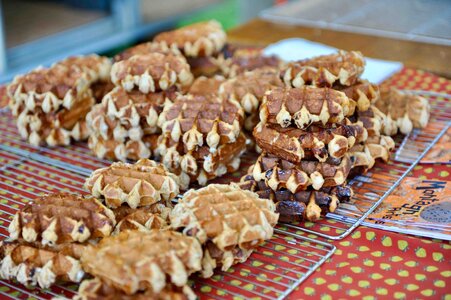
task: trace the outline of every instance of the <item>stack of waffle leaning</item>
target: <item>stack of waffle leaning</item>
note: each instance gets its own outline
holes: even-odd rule
[[[148,299],[197,299],[187,282],[191,274],[200,271],[203,277],[210,277],[218,265],[225,271],[232,265],[246,260],[254,249],[271,237],[278,218],[273,201],[259,198],[254,192],[241,190],[237,185],[211,185],[202,189],[188,191],[172,210],[171,200],[179,193],[179,181],[177,176],[169,172],[163,165],[147,159],[142,159],[134,164],[118,162],[104,168],[95,170],[86,181],[85,188],[93,195],[89,197],[63,193],[47,195],[36,199],[28,204],[15,215],[9,227],[9,237],[0,244],[0,278],[15,279],[25,285],[38,285],[42,288],[47,288],[58,282],[81,282],[76,299],[97,299],[115,294],[117,299],[137,298]]]
[[[358,52],[341,52],[292,63],[281,70],[280,76],[286,86],[282,88],[274,88],[266,92],[260,111],[260,121],[253,132],[257,144],[263,151],[255,164],[250,167],[248,174],[243,177],[240,183],[241,187],[254,191],[262,197],[274,200],[283,220],[291,221],[298,220],[317,221],[322,214],[335,211],[341,202],[350,200],[354,191],[347,185],[347,179],[356,174],[360,174],[373,167],[377,158],[387,162],[394,147],[394,141],[388,134],[393,135],[398,131],[388,127],[397,125],[377,107],[377,103],[382,106],[378,87],[360,78],[364,68],[364,57]]]
[[[78,141],[86,139],[90,134],[85,121],[85,116],[96,102],[95,95],[101,95],[100,87],[105,90],[108,86],[111,63],[108,58],[95,55],[90,55],[83,57],[71,57],[48,68],[38,68],[24,75],[17,76],[7,88],[7,93],[10,100],[10,107],[13,115],[17,117],[17,124],[20,135],[30,143],[37,146],[43,144],[51,146],[62,145],[69,145],[72,140]]]

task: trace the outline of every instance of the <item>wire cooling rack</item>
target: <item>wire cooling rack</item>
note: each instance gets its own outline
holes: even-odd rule
[[[94,169],[106,166],[111,162],[94,158],[84,144],[77,144],[69,149],[60,147],[51,149],[34,147],[22,141],[8,112],[0,112],[0,240],[8,236],[8,226],[15,213],[31,200],[42,194],[60,191],[85,194],[83,187],[84,180]],[[209,280],[195,278],[192,283],[194,290],[201,298],[220,299],[224,297],[236,299],[283,299],[311,274],[335,252],[335,246],[318,240],[303,232],[299,232],[283,225],[278,225],[273,238],[257,249],[246,262],[235,266],[226,272],[219,271]],[[42,290],[38,288],[29,289],[15,282],[0,280],[0,284],[6,288],[0,290],[0,295],[10,298],[27,299],[46,299],[57,297],[71,298],[78,285],[59,285],[50,289]]]

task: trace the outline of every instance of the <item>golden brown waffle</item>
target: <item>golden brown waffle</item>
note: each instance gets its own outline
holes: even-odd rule
[[[91,89],[93,94],[93,96],[96,100],[97,103],[100,103],[105,95],[106,95],[114,89],[115,85],[109,80],[107,81],[100,81],[95,83],[91,85]]]
[[[164,42],[169,45],[179,48],[185,56],[189,57],[210,56],[219,52],[224,47],[226,40],[226,34],[222,28],[221,24],[213,20],[205,22],[201,22],[186,26],[179,29],[158,34],[154,39],[155,42]]]
[[[141,206],[151,205],[160,201],[167,201],[176,196],[179,192],[179,180],[177,176],[169,172],[163,165],[147,159],[142,159],[133,164],[117,162],[108,167],[95,170],[86,181],[85,188],[91,192],[94,197],[100,198],[104,198],[107,206],[115,208],[126,202],[130,207],[134,208]]]
[[[353,51],[348,52],[344,51],[339,51],[338,53],[329,55],[320,56],[309,59],[299,61],[289,64],[287,68],[281,72],[281,76],[287,86],[300,87],[306,85],[312,85],[322,87],[331,87],[333,84],[338,83],[342,85],[349,86],[355,83],[364,70],[365,62],[363,55],[359,52]]]
[[[106,158],[112,160],[126,161],[128,159],[136,161],[145,158],[149,158],[154,152],[158,146],[157,142],[160,134],[151,134],[149,135],[144,135],[140,141],[129,140],[122,142],[116,141],[112,138],[106,140],[101,136],[91,135],[88,140],[88,146],[98,158]]]
[[[387,162],[390,158],[390,153],[395,147],[395,143],[391,137],[383,135],[377,136],[369,136],[366,142],[364,143],[354,145],[349,151],[349,153],[353,161],[352,174],[364,173],[373,167],[377,159],[381,159],[382,161]]]
[[[88,80],[92,83],[99,81],[106,82],[110,80],[110,72],[112,64],[110,59],[104,56],[100,56],[96,54],[91,54],[84,56],[72,56],[65,59],[54,64],[53,66],[63,66],[69,68],[78,69],[84,73],[88,76]]]
[[[256,112],[260,105],[266,92],[277,87],[283,86],[283,82],[279,78],[277,70],[269,68],[262,68],[254,71],[246,72],[229,79],[220,86],[219,91],[220,96],[226,99],[232,99],[239,102],[242,106],[245,112],[249,114]]]
[[[276,191],[272,189],[263,181],[255,181],[251,175],[246,175],[241,180],[239,186],[243,189],[255,192],[260,198],[272,200],[276,206],[276,210],[280,215],[280,220],[285,222],[300,221],[304,220],[313,221],[319,220],[320,216],[330,212],[334,212],[341,202],[347,202],[352,198],[353,192],[351,188],[347,185],[323,188],[318,191],[310,189],[293,193],[287,189],[283,188]]]
[[[11,240],[23,239],[28,242],[39,242],[45,245],[51,245],[74,242],[84,242],[88,240],[100,238],[110,235],[113,230],[116,223],[113,212],[96,199],[91,197],[89,198],[82,197],[74,194],[60,193],[56,194],[50,194],[36,199],[27,205],[15,215],[8,229]]]
[[[123,86],[126,91],[131,91],[135,88],[144,93],[163,91],[175,86],[185,87],[191,84],[193,80],[193,76],[190,71],[190,68],[183,56],[170,54],[164,54],[155,52],[143,55],[135,55],[128,59],[114,63],[111,70],[111,80],[114,84]]]
[[[393,129],[392,126],[385,126],[386,130],[384,133],[388,135],[394,135],[398,129],[403,134],[408,134],[415,128],[425,128],[429,120],[431,107],[428,100],[418,95],[404,93],[394,88],[381,89],[381,97],[374,105],[382,112],[387,115],[387,121],[391,124],[396,124],[397,130]]]
[[[189,94],[193,95],[202,96],[207,96],[205,97],[218,95],[220,85],[226,80],[223,76],[218,75],[210,78],[203,76],[196,78],[191,86],[188,91]]]
[[[244,250],[254,249],[265,240],[270,239],[273,233],[273,228],[277,222],[279,216],[275,212],[275,207],[271,201],[261,199],[254,193],[240,189],[236,184],[227,185],[215,184],[211,184],[206,187],[196,190],[191,190],[185,193],[183,197],[173,209],[170,216],[172,229],[182,229],[184,234],[198,238],[203,245],[208,241],[213,242],[221,251],[229,251],[237,247]]]
[[[202,250],[198,240],[173,231],[152,230],[148,232],[134,231],[126,231],[100,241],[98,245],[86,248],[81,257],[82,268],[88,273],[98,278],[112,287],[130,295],[140,291],[147,291],[158,294],[170,283],[180,287],[186,286],[189,274],[201,270]]]
[[[151,53],[157,53],[168,54],[181,55],[181,53],[176,46],[169,46],[164,42],[145,42],[129,48],[122,52],[118,54],[114,57],[114,61],[120,61],[128,59],[135,55],[143,55]]]
[[[278,124],[283,127],[288,127],[293,124],[303,130],[312,124],[320,124],[325,125],[329,123],[341,122],[344,118],[353,114],[354,110],[353,100],[350,100],[344,93],[327,88],[303,87],[301,88],[283,88],[275,89],[267,93],[267,94],[260,110],[260,119],[263,124],[267,123]]]
[[[80,264],[79,259],[86,246],[74,243],[70,244],[63,244],[50,248],[37,243],[29,243],[22,240],[9,241],[3,240],[0,244],[0,278],[8,280],[15,279],[19,282],[25,285],[38,285],[42,288],[48,288],[57,281],[80,282],[84,275],[84,272]]]
[[[226,58],[222,54],[218,59],[218,64],[220,65],[222,73],[226,76],[232,78],[238,75],[248,71],[252,71],[257,69],[270,67],[276,70],[283,66],[283,62],[276,56],[264,56],[262,48],[253,49],[247,48],[242,49],[238,49],[234,50],[230,57]]]
[[[190,66],[192,74],[196,77],[205,76],[210,77],[221,74],[220,63],[221,61],[215,56],[205,56],[201,57],[186,57],[187,61]]]
[[[349,120],[341,124],[331,125],[327,128],[312,125],[305,130],[290,127],[284,128],[278,125],[272,125],[268,124],[262,125],[260,122],[254,130],[253,134],[259,147],[263,150],[267,152],[294,163],[298,163],[304,159],[317,159],[322,163],[330,156],[333,158],[342,158],[350,148],[356,143],[364,142],[367,138],[367,131],[360,122],[350,124]]]
[[[195,300],[197,297],[188,285],[181,287],[176,286],[172,284],[168,284],[157,294],[148,290],[130,295],[128,295],[122,291],[114,288],[103,282],[97,278],[83,280],[80,285],[78,291],[78,295],[74,296],[73,300],[146,300],[150,299],[155,300]]]
[[[223,144],[213,151],[207,146],[198,147],[194,150],[190,150],[184,143],[174,143],[169,137],[161,136],[159,140],[159,147],[155,152],[161,156],[162,163],[172,172],[179,175],[181,183],[182,189],[186,189],[188,184],[196,181],[201,185],[205,185],[208,180],[221,176],[228,172],[232,172],[237,170],[240,164],[240,157],[246,149],[246,139],[243,133],[234,141],[236,142]]]
[[[360,80],[360,78],[357,82],[350,86],[336,85],[333,86],[334,89],[344,92],[348,98],[352,99],[356,103],[358,111],[363,112],[369,109],[370,105],[374,104],[380,98],[380,94],[379,89],[377,85],[373,84],[366,80]]]
[[[334,159],[330,157],[324,162],[303,160],[296,164],[266,153],[262,153],[258,158],[255,164],[249,168],[248,174],[251,174],[254,180],[259,181],[263,180],[269,187],[275,191],[284,188],[294,193],[298,191],[307,189],[310,186],[316,190],[326,187],[342,185],[346,179],[352,166],[351,158],[347,154],[340,159]]]
[[[137,209],[132,209],[133,211],[121,219],[116,226],[113,235],[126,230],[133,230],[148,231],[152,229],[166,229],[169,225],[169,215],[172,209],[161,203],[156,203],[148,207],[145,207]]]
[[[180,95],[171,103],[166,103],[163,111],[160,115],[158,121],[158,125],[161,126],[163,134],[175,142],[182,142],[186,146],[188,150],[194,150],[199,147],[208,145],[213,151],[221,145],[234,142],[240,134],[244,115],[240,105],[235,101],[223,100],[217,97],[200,96],[190,95]]]

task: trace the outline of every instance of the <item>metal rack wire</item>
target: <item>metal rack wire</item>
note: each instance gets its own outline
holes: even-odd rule
[[[109,162],[96,159],[88,155],[83,145],[77,145],[70,149],[63,148],[49,149],[33,147],[21,141],[17,135],[8,115],[0,114],[0,238],[6,238],[8,234],[8,226],[14,214],[33,198],[46,193],[61,191],[80,193],[86,193],[83,189],[83,184],[86,177],[92,170],[109,164]],[[216,272],[215,276],[208,280],[195,277],[192,284],[197,294],[209,298],[219,299],[224,296],[240,299],[258,298],[263,299],[282,299],[292,291],[335,252],[335,246],[328,243],[316,240],[282,225],[276,228],[273,238],[257,249],[245,263],[240,264],[225,272]],[[0,284],[8,288],[10,292],[0,291],[1,295],[10,298],[29,299],[27,298],[46,299],[56,296],[70,298],[76,289],[76,285],[59,285],[51,289],[41,290],[37,288],[29,289],[13,282],[0,280]]]

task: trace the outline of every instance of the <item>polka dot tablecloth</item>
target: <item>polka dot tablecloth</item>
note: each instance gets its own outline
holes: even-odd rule
[[[449,242],[411,236],[374,229],[361,226],[345,239],[333,243],[338,247],[336,253],[290,295],[288,299],[418,299],[451,299],[451,246]],[[420,89],[451,94],[451,82],[423,71],[405,68],[383,84],[385,84],[403,89]],[[451,180],[451,165],[427,164],[416,166],[410,176],[423,179],[438,180]]]

